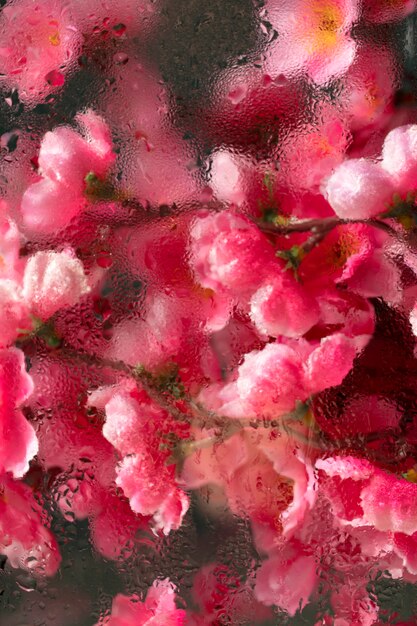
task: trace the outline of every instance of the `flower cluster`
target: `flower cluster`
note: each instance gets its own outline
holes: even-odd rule
[[[193,511],[216,524],[220,518],[244,520],[250,530],[252,562],[242,572],[212,558],[196,557],[192,585],[156,570],[146,594],[128,587],[98,619],[98,626],[162,626],[270,623],[276,609],[291,616],[321,601],[315,624],[343,626],[376,626],[385,615],[369,585],[382,575],[417,583],[417,424],[416,420],[417,254],[417,114],[395,106],[401,79],[395,54],[388,44],[361,42],[361,28],[384,32],[405,24],[417,6],[413,0],[269,0],[256,7],[261,35],[265,37],[261,58],[255,65],[236,64],[224,71],[196,123],[198,138],[189,142],[172,112],[173,95],[136,41],[149,36],[158,21],[154,2],[125,0],[119,5],[102,0],[10,0],[0,17],[0,73],[6,106],[29,114],[61,97],[96,49],[106,55],[104,88],[65,121],[54,115],[32,137],[12,129],[1,136],[2,150],[18,157],[3,159],[0,214],[0,550],[11,566],[39,578],[55,576],[62,560],[54,528],[57,518],[74,524],[87,519],[93,550],[116,564],[141,550],[141,533],[160,538],[187,532]]]

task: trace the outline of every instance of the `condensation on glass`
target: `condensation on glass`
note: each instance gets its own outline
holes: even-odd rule
[[[417,279],[417,101],[415,1],[400,0],[1,0],[0,29],[0,623],[9,626],[272,625],[363,626],[415,623],[417,567],[417,363],[415,355]]]

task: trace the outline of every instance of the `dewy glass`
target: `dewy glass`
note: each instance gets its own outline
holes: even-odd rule
[[[415,0],[1,0],[0,29],[0,623],[5,626],[251,626],[255,625],[362,626],[417,623],[417,78]]]

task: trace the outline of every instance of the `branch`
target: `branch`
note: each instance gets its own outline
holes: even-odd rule
[[[376,218],[366,219],[344,220],[335,216],[324,218],[318,218],[307,220],[303,220],[295,222],[290,222],[286,224],[275,224],[263,222],[260,220],[254,220],[256,224],[262,232],[272,234],[277,236],[281,235],[286,236],[295,233],[311,232],[318,236],[320,235],[322,239],[329,232],[338,226],[359,223],[364,224],[383,231],[397,239],[403,242],[403,238],[401,234],[396,231],[392,226],[382,220]]]

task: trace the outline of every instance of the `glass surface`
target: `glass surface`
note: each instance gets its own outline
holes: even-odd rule
[[[417,302],[417,109],[415,0],[0,0],[0,624],[7,626],[282,626],[371,626],[416,624],[417,540]]]

